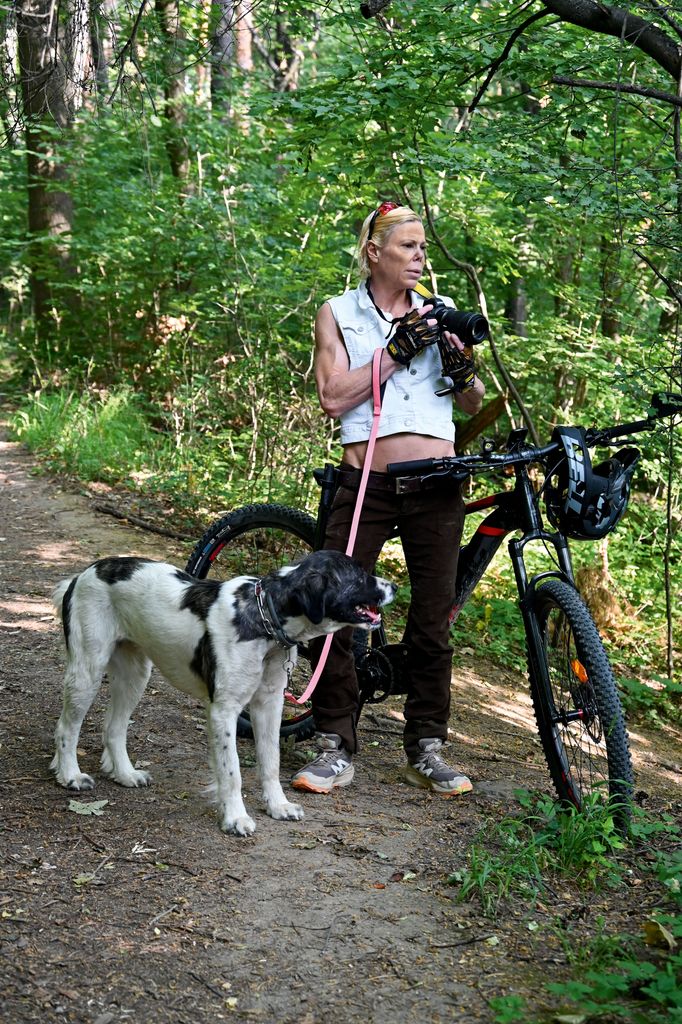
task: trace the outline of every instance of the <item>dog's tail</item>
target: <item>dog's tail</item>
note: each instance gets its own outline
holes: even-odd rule
[[[58,617],[63,621],[64,617],[64,601],[67,594],[71,592],[78,577],[75,576],[68,579],[62,580],[57,584],[52,592],[52,602],[55,608]]]

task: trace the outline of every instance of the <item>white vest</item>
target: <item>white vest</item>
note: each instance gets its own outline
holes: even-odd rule
[[[438,397],[433,392],[450,384],[441,377],[441,362],[438,346],[434,344],[426,348],[412,360],[409,367],[401,368],[387,380],[380,418],[378,437],[401,433],[413,433],[431,436],[454,442],[455,428],[452,417],[452,399],[450,395]],[[386,346],[389,324],[380,317],[368,295],[364,281],[355,289],[329,300],[329,304],[344,341],[352,370],[370,362],[375,348]],[[365,441],[369,438],[373,417],[373,402],[371,398],[340,416],[340,439],[342,445]],[[429,301],[412,291],[413,302],[419,307]],[[448,306],[452,301],[441,297]]]

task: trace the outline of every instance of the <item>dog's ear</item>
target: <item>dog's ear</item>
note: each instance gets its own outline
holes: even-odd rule
[[[319,625],[325,614],[326,579],[318,573],[313,573],[306,579],[304,584],[298,591],[296,595],[300,604],[303,614],[315,625]]]

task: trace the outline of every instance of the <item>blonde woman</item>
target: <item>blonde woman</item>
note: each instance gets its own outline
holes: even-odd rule
[[[409,688],[405,704],[404,747],[407,761],[404,777],[408,783],[448,796],[471,791],[469,778],[444,760],[440,752],[448,733],[452,656],[447,619],[454,600],[454,579],[463,524],[463,501],[457,484],[425,481],[421,490],[398,496],[385,468],[390,462],[454,455],[453,394],[435,395],[445,387],[436,339],[439,328],[427,317],[431,306],[414,290],[424,271],[426,244],[422,221],[413,210],[386,201],[366,218],[357,244],[361,281],[358,287],[325,302],[317,314],[315,372],[320,403],[325,413],[339,422],[343,454],[336,493],[324,544],[325,548],[345,550],[372,422],[371,362],[374,349],[382,347],[381,379],[384,389],[380,423],[353,556],[367,569],[372,569],[385,542],[397,524],[411,584],[411,601],[405,632]],[[358,745],[356,729],[360,698],[351,647],[352,630],[337,632],[323,673],[312,698],[319,755],[291,779],[294,788],[322,794],[352,782]],[[462,373],[454,379],[454,402],[465,414],[477,413],[486,390],[466,359]],[[457,336],[444,330],[445,342],[462,352],[463,346]]]

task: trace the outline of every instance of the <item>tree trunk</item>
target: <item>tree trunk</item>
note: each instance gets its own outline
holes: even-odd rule
[[[602,236],[601,243],[601,287],[602,291],[601,310],[601,330],[603,335],[615,341],[620,340],[620,299],[622,291],[622,280],[618,272],[619,250],[612,240]]]
[[[523,279],[516,277],[510,281],[507,291],[507,296],[505,305],[504,316],[507,323],[507,329],[510,333],[527,339],[527,321],[528,317],[527,298]]]
[[[69,110],[70,120],[82,106],[92,79],[92,57],[90,35],[90,9],[89,0],[72,0],[66,5],[63,50],[63,57],[65,68],[65,97]]]
[[[164,111],[167,126],[165,146],[173,176],[183,182],[188,180],[190,166],[189,147],[185,129],[184,90],[183,79],[185,73],[181,70],[182,54],[184,36],[180,20],[178,0],[155,0],[155,6],[164,40]]]
[[[114,33],[116,9],[116,0],[103,0],[100,4],[92,10],[89,27],[90,35],[90,45],[95,84],[98,97],[102,99],[106,97],[109,85],[109,75],[114,49]]]
[[[252,22],[251,7],[244,3],[233,0],[215,0],[219,11],[219,18],[213,35],[212,50],[212,72],[211,93],[214,109],[222,112],[230,118],[233,114],[233,106],[231,92],[232,71],[235,66],[244,72],[249,72],[253,69],[252,42]]]
[[[53,283],[58,279],[67,279],[73,275],[67,239],[72,227],[73,210],[71,197],[67,190],[67,170],[58,153],[58,136],[53,129],[68,127],[71,115],[65,79],[65,65],[60,51],[57,13],[51,0],[22,0],[16,7],[18,46],[23,116],[27,153],[28,223],[31,245],[29,250],[30,284],[38,340],[45,341],[53,326]]]
[[[17,39],[16,18],[13,10],[9,8],[4,11],[0,11],[0,88],[2,92],[2,119],[6,144],[10,149],[19,146],[21,116],[20,105],[14,68],[17,57]]]

